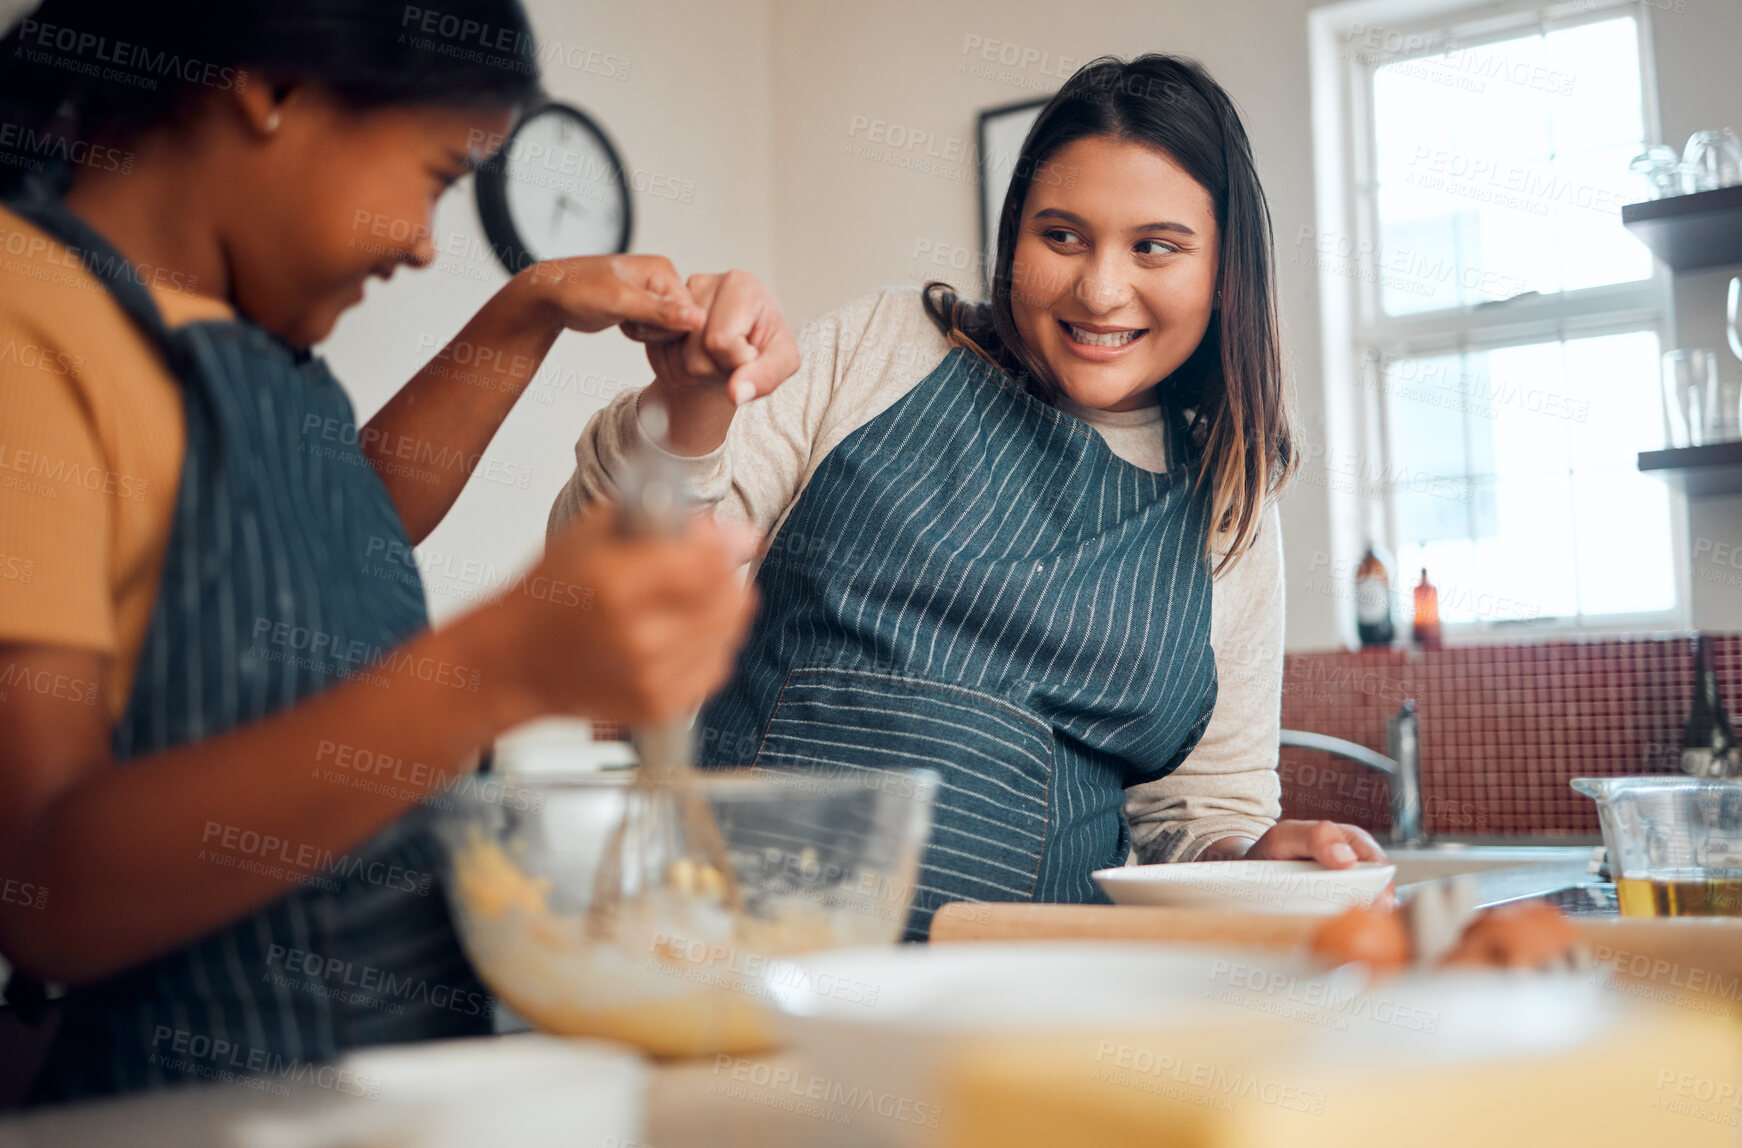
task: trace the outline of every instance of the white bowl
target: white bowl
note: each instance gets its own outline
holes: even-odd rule
[[[1334,915],[1352,906],[1368,907],[1393,879],[1395,865],[1363,862],[1347,869],[1332,870],[1310,861],[1235,860],[1130,866],[1097,870],[1092,877],[1116,904],[1208,909],[1245,913]]]
[[[777,1007],[781,1034],[808,1069],[801,1090],[849,1108],[855,1130],[868,1125],[879,1139],[902,1145],[926,1143],[939,1118],[939,1069],[966,1044],[989,1034],[1034,1034],[1131,1030],[1172,1031],[1274,1024],[1273,999],[1246,992],[1244,984],[1285,985],[1302,995],[1321,980],[1341,987],[1346,996],[1359,984],[1348,969],[1323,971],[1300,958],[1133,941],[1018,941],[833,950],[769,964],[758,990]]]

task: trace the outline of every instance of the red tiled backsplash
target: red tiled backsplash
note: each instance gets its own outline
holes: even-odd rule
[[[1285,658],[1282,727],[1344,738],[1385,753],[1387,720],[1409,698],[1418,708],[1424,823],[1430,837],[1599,835],[1594,803],[1569,787],[1571,777],[1673,772],[1679,765],[1680,738],[1692,691],[1691,643],[1686,635],[1618,640],[1571,641],[1509,646],[1469,646],[1431,651],[1392,650],[1290,654]],[[1291,748],[1280,752],[1284,817],[1340,820],[1383,832],[1389,829],[1389,780],[1375,772],[1325,753]],[[1742,677],[1742,635],[1710,635],[1726,706],[1733,715]],[[626,728],[597,722],[593,736],[600,740],[626,740]]]
[[[1285,657],[1282,727],[1341,737],[1385,753],[1387,720],[1411,697],[1418,707],[1424,823],[1429,836],[1598,836],[1595,804],[1568,786],[1573,777],[1674,772],[1679,768],[1680,737],[1691,696],[1693,670],[1689,636],[1657,637],[1450,648],[1431,651],[1389,650],[1293,654]],[[1390,828],[1388,780],[1372,771],[1322,752],[1289,748],[1280,753],[1284,817],[1336,819],[1380,831]],[[1726,707],[1732,713],[1742,677],[1742,635],[1710,635]]]

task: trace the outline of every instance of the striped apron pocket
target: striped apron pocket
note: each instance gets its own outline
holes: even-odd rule
[[[878,672],[826,667],[798,667],[789,672],[760,745],[755,767],[775,771],[849,772],[868,769],[932,769],[942,777],[907,933],[909,939],[924,939],[934,911],[947,901],[1031,901],[1046,843],[1053,743],[1050,727],[1032,713],[995,696],[963,686]]]

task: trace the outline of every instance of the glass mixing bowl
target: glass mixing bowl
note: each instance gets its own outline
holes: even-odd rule
[[[775,1043],[762,977],[771,959],[806,951],[896,943],[906,922],[939,778],[930,771],[864,771],[845,776],[704,772],[695,780],[724,837],[742,907],[736,914],[722,904],[717,874],[681,871],[652,893],[624,901],[613,928],[603,938],[588,919],[601,859],[627,804],[630,773],[537,774],[511,779],[493,791],[479,786],[456,798],[436,825],[449,865],[444,884],[463,946],[481,978],[507,1006],[545,1032],[617,1039],[657,1055],[680,1056],[750,1051]],[[834,995],[859,991],[854,985],[816,984],[799,989]]]
[[[1573,778],[1572,788],[1597,800],[1603,835],[1622,915],[1639,917],[1742,916],[1742,780],[1715,780],[1673,776]]]

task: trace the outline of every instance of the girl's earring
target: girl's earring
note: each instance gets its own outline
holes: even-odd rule
[[[264,130],[268,135],[276,134],[281,124],[281,115],[279,111],[275,109],[268,114],[263,124]]]

